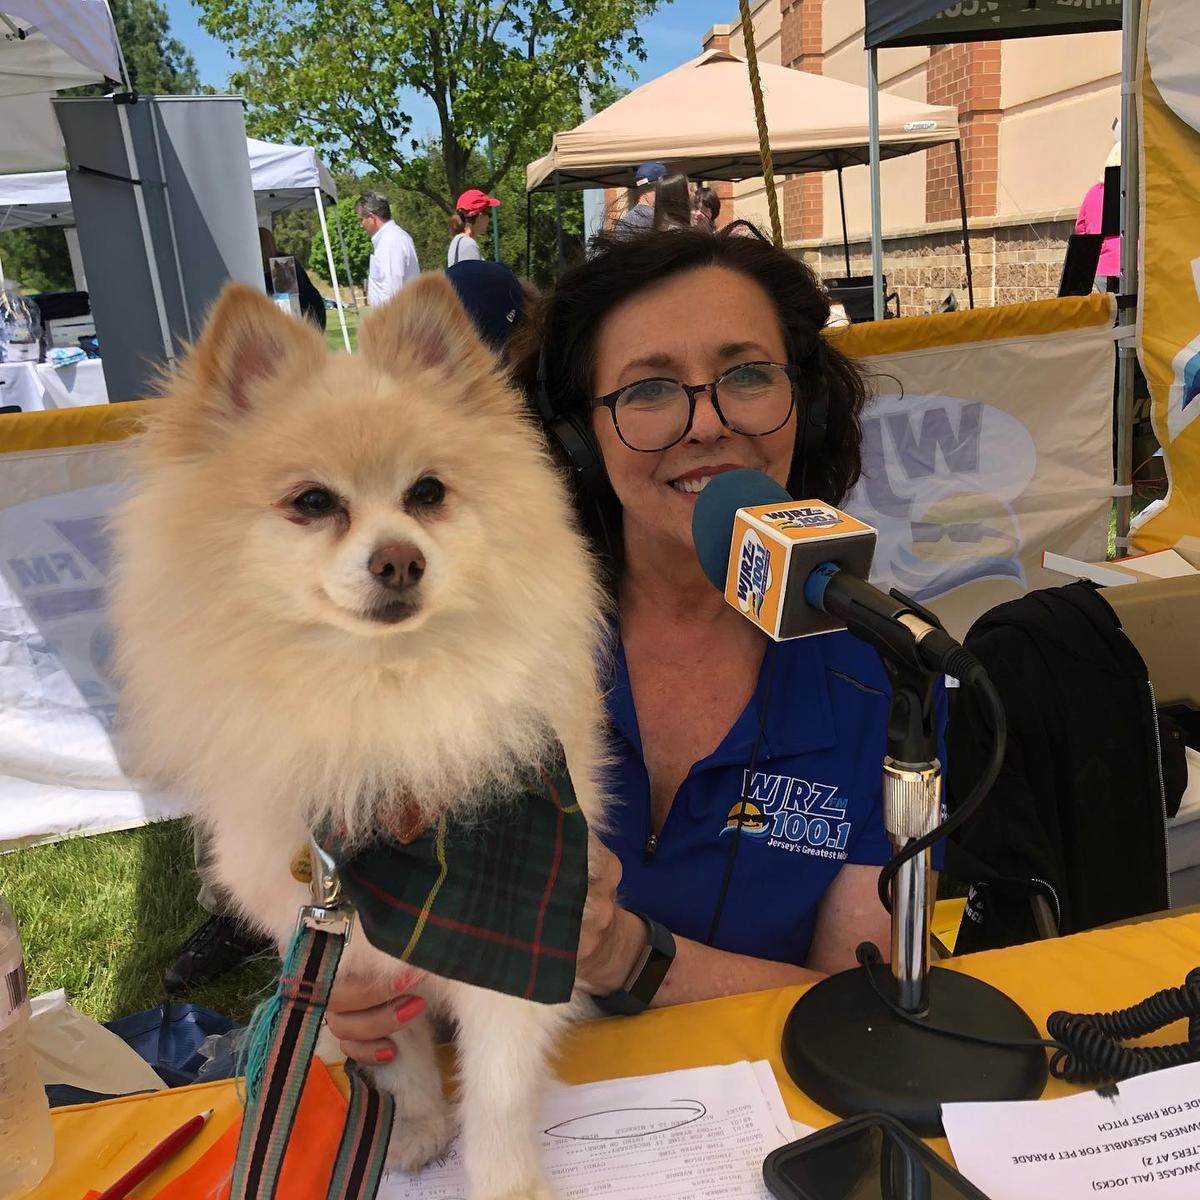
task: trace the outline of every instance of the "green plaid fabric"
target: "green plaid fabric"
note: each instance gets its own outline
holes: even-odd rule
[[[429,973],[544,1003],[567,1002],[574,986],[580,924],[587,891],[587,826],[561,756],[556,763],[531,773],[521,795],[469,807],[472,816],[465,821],[447,817],[411,838],[377,843],[350,853],[334,839],[325,839],[338,866],[343,892],[353,905],[363,932],[375,947]]]

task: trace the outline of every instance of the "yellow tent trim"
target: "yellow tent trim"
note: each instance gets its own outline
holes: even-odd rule
[[[150,406],[144,401],[49,410],[26,413],[0,414],[0,453],[27,452],[123,440],[137,433],[142,419]]]
[[[1115,298],[1105,293],[1094,293],[1085,297],[1065,297],[1041,301],[949,313],[857,324],[828,331],[829,343],[850,357],[859,358],[926,350],[968,343],[1059,333],[1083,328],[1113,325],[1115,318]]]

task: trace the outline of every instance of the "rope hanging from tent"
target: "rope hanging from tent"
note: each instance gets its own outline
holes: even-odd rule
[[[754,36],[754,30],[749,0],[739,0],[740,17],[752,91],[764,180],[773,239],[776,246],[783,247],[783,238],[774,179],[773,166]]]

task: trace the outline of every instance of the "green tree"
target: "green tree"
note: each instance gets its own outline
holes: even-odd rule
[[[178,40],[170,36],[168,12],[158,0],[110,0],[110,6],[132,85],[136,91],[146,94],[190,94],[200,91],[200,83],[193,57]]]
[[[352,276],[357,288],[367,277],[369,260],[372,248],[370,237],[359,223],[353,207],[358,193],[343,195],[337,203],[337,214],[344,235]],[[329,283],[326,252],[315,210],[311,217],[315,226],[307,248],[307,265],[309,272]],[[326,209],[336,264],[340,279],[344,269],[334,223],[333,209]],[[277,244],[284,250],[284,243],[277,238]]]
[[[68,251],[62,229],[50,227],[13,230],[0,235],[0,260],[5,278],[16,281],[27,292],[71,290],[74,286]]]
[[[275,212],[270,223],[277,248],[281,254],[294,256],[306,269],[315,264],[324,265],[324,251],[322,242],[319,255],[314,259],[310,254],[314,233],[319,237],[319,220],[313,206]],[[331,229],[331,235],[334,239],[335,253],[340,267],[341,259],[335,232]],[[332,226],[333,219],[332,210],[327,210],[327,218]]]
[[[637,23],[656,9],[662,0],[304,0],[284,5],[275,0],[196,0],[205,29],[228,44],[243,65],[230,83],[252,103],[252,125],[262,136],[293,137],[323,148],[340,167],[364,163],[450,212],[454,198],[469,185],[492,191],[509,172],[545,149],[546,132],[578,121],[580,91],[585,81],[604,87],[631,61],[645,58]],[[433,104],[438,154],[431,157],[413,137],[414,98]],[[490,134],[496,152],[490,166],[482,147]]]
[[[132,85],[136,91],[146,94],[187,94],[201,90],[193,58],[178,40],[170,36],[168,14],[159,0],[110,0],[110,6]],[[34,292],[71,289],[73,285],[73,276],[63,232],[59,227],[10,231],[0,235],[0,256],[6,277],[20,281],[24,288]],[[104,94],[109,90],[104,84],[71,89],[68,94]]]

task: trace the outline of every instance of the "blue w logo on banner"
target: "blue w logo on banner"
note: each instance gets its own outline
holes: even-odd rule
[[[920,601],[932,600],[968,583],[989,579],[1010,579],[1024,585],[1025,577],[1020,560],[1021,532],[1013,503],[1033,477],[1037,454],[1025,425],[996,407],[952,396],[893,395],[879,396],[866,413],[863,424],[863,478],[847,504],[848,511],[880,530],[872,578],[881,586],[897,586]]]

